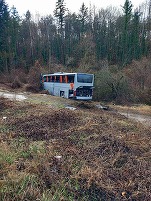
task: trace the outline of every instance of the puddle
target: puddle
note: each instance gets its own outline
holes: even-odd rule
[[[0,92],[0,97],[8,98],[9,99],[18,101],[22,101],[26,99],[28,99],[24,96],[25,95],[12,93]]]
[[[97,105],[95,106],[99,109],[108,110],[109,108],[109,106]]]
[[[140,122],[148,126],[151,126],[151,117],[146,115],[142,115],[133,113],[129,113],[119,112],[119,114],[123,115],[130,119],[134,119],[135,121]]]
[[[67,106],[64,108],[71,110],[76,110],[76,108],[71,106]]]

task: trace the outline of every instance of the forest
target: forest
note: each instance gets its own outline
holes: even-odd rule
[[[131,1],[126,0],[121,9],[110,7],[98,10],[95,6],[86,7],[83,2],[78,13],[71,13],[67,8],[64,0],[57,0],[55,9],[53,15],[41,16],[37,14],[34,19],[32,13],[28,10],[22,18],[18,13],[15,7],[10,8],[4,0],[0,0],[0,25],[1,29],[0,36],[0,65],[1,83],[4,78],[4,74],[10,74],[18,70],[22,71],[26,74],[33,70],[33,67],[40,66],[42,71],[53,72],[58,71],[76,71],[91,72],[95,74],[95,89],[94,98],[97,100],[111,100],[141,102],[151,104],[151,64],[150,51],[151,45],[150,41],[151,25],[151,1],[146,2],[134,10]]]

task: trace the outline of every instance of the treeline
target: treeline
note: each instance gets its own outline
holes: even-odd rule
[[[56,3],[56,8],[53,15],[42,17],[40,17],[33,21],[31,13],[27,11],[23,19],[19,16],[17,11],[14,7],[10,9],[4,0],[0,0],[0,7],[0,71],[5,71],[9,72],[12,69],[22,67],[28,71],[34,64],[37,59],[42,65],[49,66],[53,63],[59,63],[68,66],[78,66],[85,63],[94,67],[98,67],[101,61],[108,61],[109,64],[117,64],[122,68],[127,64],[131,63],[133,60],[137,60],[144,56],[148,56],[150,52],[150,32],[151,28],[150,13],[150,6],[148,5],[133,11],[133,4],[128,0],[126,0],[121,12],[114,8],[102,9],[98,10],[94,7],[87,8],[83,3],[77,14],[69,12],[65,4],[64,0],[58,0]]]

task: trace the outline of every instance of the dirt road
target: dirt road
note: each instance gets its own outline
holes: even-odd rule
[[[135,120],[135,121],[140,122],[143,124],[148,126],[151,127],[151,117],[146,115],[137,114],[133,113],[119,112],[120,114],[126,116],[127,118]]]

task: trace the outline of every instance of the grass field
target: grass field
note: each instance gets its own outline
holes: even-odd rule
[[[86,104],[75,103],[77,110],[73,111],[65,108],[59,98],[49,96],[50,104],[36,100],[21,102],[15,102],[2,98],[0,100],[0,200],[5,201],[17,201],[21,200],[42,201],[81,201],[120,200],[147,201],[151,200],[151,129],[143,126],[142,124],[132,121],[121,115],[108,111],[100,110],[92,106],[90,107]]]

